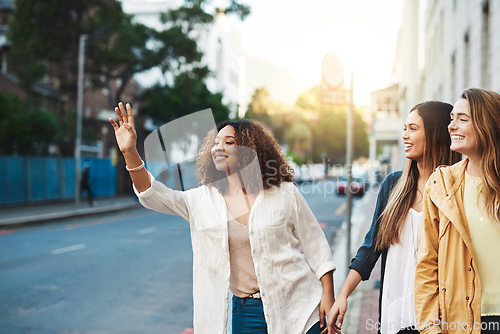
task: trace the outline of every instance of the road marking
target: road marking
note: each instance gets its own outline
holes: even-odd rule
[[[76,251],[82,249],[86,247],[86,244],[79,244],[75,245],[53,250],[51,252],[52,255],[57,255],[73,251]]]
[[[140,235],[150,234],[156,232],[157,230],[157,228],[155,227],[151,227],[149,228],[145,228],[137,231],[137,234]]]
[[[343,202],[337,209],[335,212],[335,215],[340,216],[346,208],[347,205],[346,202]]]
[[[66,224],[65,227],[67,229],[86,227],[100,224],[116,222],[116,221],[135,218],[143,216],[147,216],[152,215],[158,213],[151,211],[152,212],[145,211],[147,212],[143,212],[136,214],[132,214],[128,213],[117,215],[113,215],[106,217],[98,219],[91,219],[76,223]]]

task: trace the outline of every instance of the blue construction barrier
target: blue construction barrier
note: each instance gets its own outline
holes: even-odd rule
[[[0,156],[0,201],[0,205],[30,203],[35,203],[47,201],[68,200],[73,199],[75,195],[75,158],[37,157]],[[84,158],[81,162],[81,171],[86,163],[90,166],[90,182],[94,197],[109,196],[116,195],[117,172],[116,167],[112,165],[110,160],[94,158]]]

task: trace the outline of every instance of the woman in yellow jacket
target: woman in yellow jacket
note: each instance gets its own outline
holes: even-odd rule
[[[500,333],[500,264],[497,257],[500,252],[500,136],[500,94],[488,90],[470,88],[464,91],[451,112],[451,122],[448,128],[452,140],[451,149],[465,155],[466,159],[450,167],[440,167],[431,175],[426,186],[424,197],[424,214],[419,238],[418,255],[415,282],[415,307],[420,333],[463,333],[482,334]]]

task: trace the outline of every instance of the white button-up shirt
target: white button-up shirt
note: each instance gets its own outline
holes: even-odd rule
[[[320,320],[317,308],[322,296],[322,287],[319,279],[326,273],[335,269],[332,259],[331,249],[322,230],[305,200],[295,185],[290,182],[283,182],[280,187],[274,187],[260,192],[249,214],[249,233],[252,255],[259,286],[269,334],[303,334],[309,326]],[[228,308],[230,268],[228,237],[227,208],[223,197],[216,188],[203,185],[186,191],[172,190],[156,180],[150,175],[152,187],[140,193],[134,188],[140,202],[144,207],[164,213],[178,215],[185,219],[190,225],[193,254],[193,277],[194,325],[195,333],[222,334],[226,332]],[[299,251],[299,244],[303,252]]]

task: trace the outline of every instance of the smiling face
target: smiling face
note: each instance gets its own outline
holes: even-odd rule
[[[215,138],[214,144],[211,150],[212,158],[214,164],[216,169],[220,171],[224,171],[229,174],[234,171],[237,164],[235,132],[234,128],[229,125],[221,129]]]
[[[479,142],[478,137],[473,125],[468,102],[466,99],[461,99],[456,102],[452,111],[450,114],[451,120],[448,128],[451,139],[451,144],[450,149],[465,155],[472,159],[477,158],[478,150],[478,144]]]
[[[404,132],[402,137],[404,142],[405,148],[405,155],[407,159],[411,159],[416,161],[420,163],[423,161],[423,156],[425,148],[425,144],[426,140],[425,131],[423,121],[417,110],[410,111],[410,113],[404,126]]]

